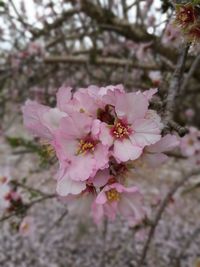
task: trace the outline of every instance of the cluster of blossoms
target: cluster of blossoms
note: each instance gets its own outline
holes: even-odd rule
[[[200,164],[200,132],[197,128],[193,127],[190,127],[189,129],[189,133],[182,138],[181,141],[180,146],[182,154],[190,159],[191,162],[195,164]]]
[[[175,21],[176,23],[180,28],[184,34],[189,40],[190,41],[196,42],[199,41],[200,37],[200,9],[199,5],[196,5],[192,3],[188,3],[184,4],[176,4],[176,16]]]
[[[24,123],[27,129],[33,134],[48,142],[49,146],[54,150],[59,162],[59,170],[57,174],[57,191],[58,195],[69,203],[69,207],[72,206],[86,213],[85,209],[88,208],[95,222],[100,223],[104,216],[112,220],[119,214],[126,218],[131,225],[135,225],[141,222],[145,217],[142,194],[137,186],[130,186],[131,175],[127,175],[131,168],[145,164],[155,167],[166,160],[167,156],[163,153],[175,147],[178,143],[176,136],[168,134],[162,138],[161,133],[163,127],[159,115],[153,110],[149,109],[149,102],[157,90],[153,89],[143,92],[136,92],[126,93],[122,85],[103,87],[90,86],[87,88],[82,88],[78,90],[72,95],[71,88],[65,87],[61,87],[57,94],[57,106],[52,108],[39,104],[34,101],[28,100],[23,108]]]
[[[3,169],[1,169],[0,178],[0,216],[4,215],[6,213],[10,214],[8,213],[15,212],[21,210],[22,212],[24,205],[21,195],[16,188],[12,185],[13,180],[11,179],[8,171]],[[28,236],[33,232],[34,226],[33,222],[33,218],[29,216],[26,216],[21,219],[20,223],[15,224],[11,225],[16,228],[22,236]]]
[[[2,174],[0,174],[0,213],[8,212],[12,211],[18,206],[22,203],[20,195],[16,191],[10,184],[10,179],[9,175],[5,175],[4,173]]]
[[[22,66],[24,62],[30,59],[37,58],[41,57],[42,56],[44,52],[42,47],[37,43],[33,42],[30,42],[27,47],[23,50],[17,53],[12,54],[10,57],[11,65],[13,69],[18,70],[19,70],[20,66]]]

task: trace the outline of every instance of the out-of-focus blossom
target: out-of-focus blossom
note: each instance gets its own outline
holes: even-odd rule
[[[192,119],[194,117],[195,113],[193,109],[190,108],[186,110],[185,113],[185,114],[188,119]]]
[[[139,191],[137,187],[131,187],[127,188],[122,185],[117,183],[113,183],[104,187],[104,189],[100,192],[95,201],[93,205],[93,216],[96,223],[99,224],[101,220],[104,215],[110,220],[114,220],[117,214],[119,213],[128,220],[129,224],[132,226],[139,224],[145,217],[145,213],[142,206],[143,206],[142,202],[143,200],[142,196]]]
[[[175,26],[171,21],[167,26],[164,33],[162,40],[163,44],[168,45],[172,45],[176,47],[178,47],[180,45],[181,39],[181,32],[179,28]]]
[[[19,228],[19,232],[22,236],[26,237],[28,236],[32,236],[34,231],[35,226],[34,225],[34,221],[33,217],[29,216],[25,216],[27,217],[24,217],[20,224]]]
[[[156,143],[145,148],[144,151],[143,156],[142,154],[141,160],[149,166],[154,168],[160,166],[160,164],[165,163],[168,158],[168,156],[163,152],[167,152],[170,151],[176,147],[180,144],[180,142],[176,136],[174,135],[167,134],[167,135],[163,137]]]
[[[158,87],[160,85],[162,77],[160,71],[150,71],[149,74],[149,76],[152,81],[154,87]]]
[[[198,10],[195,6],[194,4],[190,3],[186,4],[177,4],[176,7],[176,20],[175,18],[176,23],[182,27],[183,28],[185,28],[194,23],[198,16]]]
[[[189,129],[189,133],[182,138],[181,139],[180,147],[183,154],[184,155],[188,157],[190,157],[195,156],[193,157],[198,157],[198,156],[200,152],[200,132],[197,128],[193,127],[190,127]]]

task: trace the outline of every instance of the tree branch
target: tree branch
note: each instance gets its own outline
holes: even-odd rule
[[[82,55],[80,56],[65,55],[63,56],[49,56],[43,59],[46,64],[66,63],[81,64],[89,64],[87,63],[99,65],[103,64],[104,65],[113,66],[124,67],[128,65],[129,66],[133,68],[147,70],[158,70],[162,67],[161,66],[154,64],[144,64],[131,60],[125,59],[121,59],[109,57],[109,58],[100,57],[96,57],[92,60],[90,60],[90,57]]]
[[[200,173],[200,169],[196,169],[198,170],[194,170],[189,174],[185,175],[181,180],[175,183],[169,191],[165,198],[163,200],[158,210],[153,223],[150,229],[148,237],[146,242],[143,248],[140,260],[138,266],[138,267],[142,267],[144,264],[148,250],[149,250],[150,244],[155,232],[156,228],[158,225],[163,213],[165,210],[169,202],[172,197],[180,187],[184,185],[191,177],[199,174]]]

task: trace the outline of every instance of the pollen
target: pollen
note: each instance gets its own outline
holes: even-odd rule
[[[42,147],[42,151],[44,152],[46,156],[50,158],[51,157],[55,156],[55,151],[53,147],[52,148],[52,144],[51,146],[48,142],[49,141],[43,140],[41,142]]]
[[[112,131],[113,136],[118,139],[126,138],[128,137],[130,133],[130,129],[128,125],[126,125],[123,123],[119,121],[120,122],[117,122],[114,126],[111,131]]]
[[[95,147],[95,143],[91,141],[85,141],[81,139],[79,142],[79,146],[77,152],[78,156],[80,154],[84,154],[88,152],[94,152]]]
[[[110,189],[110,190],[106,192],[106,196],[109,202],[118,201],[120,200],[120,194],[117,190],[113,188],[114,189]]]
[[[46,147],[46,151],[49,157],[51,157],[55,155],[55,153],[54,149],[51,145],[47,145]]]

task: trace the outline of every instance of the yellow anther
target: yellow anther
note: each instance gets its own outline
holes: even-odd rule
[[[79,143],[79,147],[77,152],[78,156],[80,154],[84,154],[89,151],[92,151],[93,153],[95,146],[96,145],[89,141],[80,140]]]
[[[106,196],[109,202],[118,201],[120,200],[120,194],[117,190],[113,188],[114,189],[110,189],[110,190],[106,192]]]
[[[116,138],[118,138],[127,137],[129,134],[127,127],[123,125],[119,122],[115,124],[113,129],[113,133]]]

